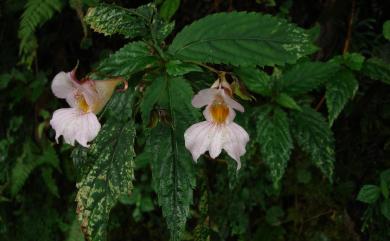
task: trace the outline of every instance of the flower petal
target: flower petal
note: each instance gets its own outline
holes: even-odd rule
[[[196,162],[200,155],[207,151],[211,142],[213,128],[213,124],[207,121],[202,121],[204,122],[197,123],[188,128],[184,133],[185,143],[186,148],[190,151],[195,162]]]
[[[226,139],[223,147],[230,157],[231,156],[237,163],[237,170],[241,168],[240,156],[244,155],[246,151],[245,148],[246,145],[249,140],[249,136],[247,132],[240,126],[233,122],[225,126],[227,130],[226,133]]]
[[[76,140],[81,146],[89,147],[88,142],[93,140],[97,135],[100,130],[101,126],[95,114],[91,113],[86,113],[76,108],[63,108],[55,111],[51,120],[50,123],[52,127],[56,132],[56,140],[58,143],[58,138],[62,135],[66,143],[73,145]]]
[[[228,106],[241,112],[244,112],[244,107],[240,104],[234,100],[228,95],[223,92],[225,91],[221,91],[221,95]]]
[[[223,125],[215,125],[213,128],[211,142],[209,148],[209,153],[212,159],[213,158],[214,159],[221,153],[223,144],[223,138],[225,134],[225,126]]]
[[[66,73],[62,71],[63,72],[58,73],[53,79],[51,87],[53,94],[58,98],[60,98],[65,99],[75,91],[79,85],[78,83],[72,80],[70,74],[71,72]]]
[[[207,105],[211,104],[214,100],[215,96],[218,92],[218,90],[216,89],[210,88],[208,89],[204,89],[200,91],[193,97],[192,101],[192,105],[197,108],[200,108]]]

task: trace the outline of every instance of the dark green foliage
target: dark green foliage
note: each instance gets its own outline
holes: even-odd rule
[[[303,107],[301,112],[292,112],[292,133],[298,144],[309,156],[310,160],[315,164],[331,182],[333,178],[334,164],[335,160],[334,143],[333,135],[322,115],[311,108],[307,107]]]
[[[235,12],[230,14],[222,13],[214,14],[197,21],[183,29],[175,38],[169,48],[169,52],[181,59],[199,61],[210,63],[220,63],[236,65],[258,65],[262,66],[289,63],[293,63],[299,58],[310,53],[314,52],[315,48],[309,40],[308,35],[301,29],[280,19],[271,16],[255,13]]]

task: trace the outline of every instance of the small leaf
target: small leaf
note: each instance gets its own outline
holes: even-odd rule
[[[382,215],[385,217],[390,221],[390,199],[385,199],[381,204],[380,208],[381,210]]]
[[[365,203],[372,204],[377,201],[380,195],[380,190],[378,186],[374,185],[364,185],[360,190],[358,194],[357,199],[358,200]]]
[[[283,107],[300,111],[302,110],[301,108],[296,102],[293,98],[288,95],[284,93],[280,93],[275,99],[276,102]]]
[[[243,67],[239,68],[235,68],[234,73],[238,75],[239,79],[245,84],[248,89],[255,93],[259,94],[263,96],[270,96],[272,91],[271,86],[271,80],[269,76],[264,72],[252,67]]]
[[[149,123],[150,116],[150,112],[152,111],[154,106],[158,101],[160,97],[165,91],[166,86],[166,82],[163,77],[156,77],[158,78],[154,79],[150,86],[148,86],[146,90],[140,105],[141,114],[144,125],[147,126]]]
[[[292,63],[301,57],[312,53],[316,50],[307,33],[302,29],[284,20],[268,15],[264,15],[259,13],[235,12],[230,13],[220,13],[209,15],[191,24],[178,33],[169,48],[169,52],[176,57],[182,60],[191,60],[219,64],[221,63],[235,65],[260,65],[258,66]]]
[[[290,132],[289,121],[285,112],[279,108],[273,109],[269,107],[262,107],[260,111],[257,124],[257,132],[258,134],[257,139],[260,144],[260,148],[262,157],[269,168],[273,182],[275,187],[277,187],[285,171],[293,146],[293,144]]]
[[[308,92],[319,87],[323,83],[328,80],[329,76],[338,70],[339,66],[337,64],[329,62],[325,63],[319,62],[306,62],[302,63],[299,63],[294,66],[284,74],[280,80],[281,87],[281,91],[291,96],[303,94]]]
[[[203,70],[198,66],[194,64],[188,63],[184,63],[178,60],[171,60],[166,64],[167,73],[172,76],[179,76],[192,72],[203,72]]]
[[[345,106],[349,100],[353,98],[358,88],[358,83],[354,76],[352,72],[346,69],[336,73],[326,85],[326,102],[329,114],[329,124],[331,127],[333,123]]]
[[[151,50],[145,43],[141,42],[131,42],[120,49],[101,62],[97,68],[97,72],[103,74],[107,76],[121,76],[125,78],[129,78],[133,74],[148,68],[156,66],[158,61],[157,57],[152,54]]]
[[[384,60],[377,58],[372,58],[367,60],[366,60],[363,66],[361,73],[367,76],[372,79],[381,81],[387,84],[390,84],[390,64],[386,63]]]
[[[160,10],[160,14],[163,19],[167,21],[169,21],[174,14],[175,14],[178,9],[180,5],[180,0],[165,0],[162,5]]]
[[[149,29],[147,24],[151,22],[153,14],[155,10],[153,5],[145,5],[140,7],[136,9],[128,9],[115,5],[105,4],[101,4],[95,7],[89,8],[85,18],[86,23],[88,23],[93,30],[104,35],[109,36],[118,33],[123,35],[128,38],[133,38],[141,36],[145,36],[149,33]]]
[[[328,124],[320,113],[309,107],[302,107],[302,112],[292,112],[291,116],[292,124],[292,133],[298,144],[309,156],[311,160],[331,182],[332,180],[335,159],[334,146],[334,139],[332,131],[330,129]]]
[[[388,20],[384,22],[383,27],[383,36],[388,40],[390,40],[390,20]]]
[[[356,71],[360,71],[363,65],[365,58],[362,54],[358,53],[348,53],[348,52],[343,55],[344,64],[351,69]]]

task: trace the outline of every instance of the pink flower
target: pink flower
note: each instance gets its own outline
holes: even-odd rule
[[[115,79],[100,81],[95,81],[88,79],[82,83],[76,79],[75,74],[76,69],[68,73],[62,72],[58,73],[53,79],[51,87],[52,91],[57,98],[65,99],[70,106],[70,108],[64,108],[56,110],[53,114],[50,124],[56,132],[56,143],[62,134],[66,143],[74,145],[76,141],[84,147],[90,147],[87,143],[95,138],[100,130],[101,126],[96,116],[97,113],[101,111],[110,98],[116,86],[121,80]]]
[[[206,119],[206,121],[194,124],[185,131],[184,135],[186,148],[190,151],[195,162],[196,162],[200,155],[208,151],[212,159],[215,158],[220,154],[223,148],[237,163],[237,170],[241,167],[240,157],[246,153],[245,147],[249,139],[249,135],[242,127],[235,123],[233,121],[236,115],[234,109],[244,113],[244,108],[238,103],[230,97],[231,91],[230,86],[225,80],[221,81],[217,80],[211,88],[202,90],[193,97],[192,105],[197,108],[206,107],[203,114]]]

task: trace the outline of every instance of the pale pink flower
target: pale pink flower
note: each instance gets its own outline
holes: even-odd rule
[[[60,72],[53,79],[51,87],[53,94],[58,98],[65,99],[70,106],[70,108],[64,108],[56,110],[53,114],[50,124],[56,132],[56,139],[57,143],[60,136],[64,136],[64,141],[70,145],[74,145],[76,140],[81,145],[85,147],[89,147],[88,142],[93,140],[97,135],[100,130],[101,126],[97,118],[96,114],[101,111],[111,96],[116,86],[121,80],[117,79],[95,81],[88,79],[81,83],[75,76],[75,70],[68,72]]]
[[[244,108],[237,102],[230,97],[231,92],[230,85],[225,81],[227,80],[221,81],[217,80],[211,88],[202,90],[193,97],[192,105],[197,108],[206,107],[203,114],[206,119],[206,121],[194,124],[185,131],[184,135],[186,148],[190,151],[195,162],[199,157],[199,156],[207,151],[209,151],[211,158],[215,158],[220,154],[223,148],[237,163],[237,170],[241,167],[240,157],[246,153],[245,147],[249,139],[249,135],[242,127],[235,123],[233,121],[236,115],[234,109],[244,113]]]

